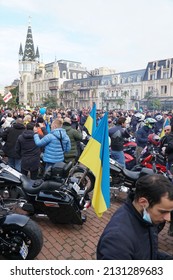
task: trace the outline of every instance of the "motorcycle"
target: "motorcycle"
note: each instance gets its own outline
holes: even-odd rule
[[[154,170],[156,174],[157,173],[167,173],[167,171],[165,157],[160,153],[159,152],[157,148],[150,144],[148,144],[143,150],[141,153],[141,156],[139,160],[139,164],[133,167],[132,170],[133,171],[138,171],[143,167],[149,168]]]
[[[124,153],[125,158],[126,168],[130,170],[136,165],[136,161],[135,154],[137,143],[136,145],[135,138],[133,137],[128,138],[130,139],[124,139],[123,151]],[[79,148],[80,150],[79,157],[85,148],[90,138],[91,137],[87,135],[85,131],[83,131],[83,138],[85,139],[79,142]],[[110,138],[109,141],[110,143]]]
[[[143,168],[139,171],[132,171],[122,167],[118,162],[110,158],[109,160],[110,164],[110,192],[112,196],[116,197],[121,193],[128,193],[135,190],[135,184],[138,178],[142,176],[152,174],[154,173],[152,169],[147,168]],[[78,178],[80,181],[79,185],[82,186],[86,184],[90,190],[94,188],[95,181],[95,177],[93,173],[87,168],[79,163],[78,163],[70,170],[71,176]]]
[[[16,214],[10,214],[10,208],[7,208],[1,196],[0,201],[0,255],[3,259],[14,260],[23,260],[21,259],[32,260],[37,256],[41,250],[43,245],[43,238],[42,233],[38,225],[32,220],[28,217],[24,215]]]
[[[12,205],[13,203],[17,203],[19,208],[25,211],[30,215],[39,214],[47,215],[52,222],[56,224],[59,223],[65,223],[82,224],[87,219],[82,213],[82,211],[90,206],[90,201],[88,197],[88,193],[90,189],[84,186],[81,190],[78,184],[78,179],[67,175],[72,166],[72,162],[66,164],[62,162],[56,163],[53,167],[49,167],[46,171],[43,178],[35,181],[27,177],[3,162],[0,162],[0,194],[4,199],[5,206]]]
[[[125,137],[123,147],[123,151],[128,153],[130,155],[134,157],[135,157],[136,147],[137,145],[135,141],[135,138],[131,136],[131,138],[130,136],[127,140]]]

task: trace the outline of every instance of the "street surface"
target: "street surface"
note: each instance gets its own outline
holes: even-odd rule
[[[95,213],[92,207],[91,207],[85,212],[87,216],[87,221],[82,225],[64,225],[60,224],[56,225],[52,224],[47,217],[37,217],[33,219],[40,225],[43,232],[44,238],[44,245],[40,253],[36,259],[39,260],[96,260],[96,248],[98,240],[105,226],[108,222],[113,214],[116,210],[123,202],[121,201],[113,200],[111,203],[111,207],[103,214],[102,218],[98,218]],[[167,236],[168,226],[167,224],[164,229],[160,232],[159,237],[159,248],[169,253],[169,254],[173,254],[173,237]]]

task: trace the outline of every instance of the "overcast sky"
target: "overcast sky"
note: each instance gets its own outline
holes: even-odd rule
[[[173,57],[173,0],[85,0],[51,0],[47,1],[41,0],[0,0],[0,87],[8,85],[12,83],[14,79],[19,78],[18,67],[18,56],[20,41],[24,49],[29,19],[31,15],[31,25],[35,49],[39,47],[41,59],[46,63],[61,59],[78,61],[89,70],[103,66],[115,69],[118,72],[142,69],[146,68],[148,62]]]

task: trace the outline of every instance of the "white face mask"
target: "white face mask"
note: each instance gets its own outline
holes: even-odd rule
[[[144,220],[152,224],[152,221],[150,215],[147,211],[146,208],[144,208],[143,213],[143,220]]]

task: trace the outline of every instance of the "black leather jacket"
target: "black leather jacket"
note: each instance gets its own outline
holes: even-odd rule
[[[123,151],[124,138],[129,138],[130,136],[130,134],[126,131],[128,130],[124,129],[121,125],[115,125],[115,126],[109,129],[109,136],[111,139],[111,149],[114,151]]]

